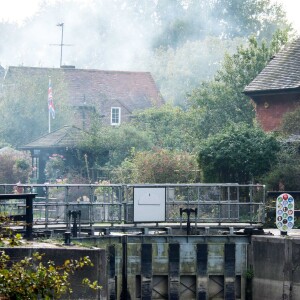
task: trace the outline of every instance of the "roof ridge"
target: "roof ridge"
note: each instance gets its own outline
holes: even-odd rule
[[[33,69],[38,70],[36,69],[45,70],[57,70],[65,72],[79,71],[90,72],[94,72],[113,73],[119,73],[140,74],[151,74],[151,72],[149,71],[137,71],[125,70],[127,71],[121,70],[109,70],[95,69],[75,68],[62,68],[48,67],[44,67],[26,66],[8,66],[7,70],[8,69]]]
[[[260,73],[244,88],[244,92],[248,94],[273,90],[283,90],[300,89],[300,36],[286,45],[274,56]]]

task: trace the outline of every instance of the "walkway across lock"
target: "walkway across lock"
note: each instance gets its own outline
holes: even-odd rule
[[[229,184],[144,184],[126,185],[112,184],[108,185],[88,184],[64,184],[26,185],[21,184],[16,187],[23,193],[35,193],[39,191],[37,195],[33,200],[33,227],[42,226],[47,229],[53,225],[70,227],[73,223],[69,221],[73,216],[72,212],[76,211],[81,216],[77,218],[78,231],[83,231],[85,226],[93,227],[99,224],[120,225],[146,223],[170,223],[180,225],[184,223],[192,224],[196,228],[198,223],[237,224],[263,224],[265,220],[265,187],[261,185],[243,185],[227,183]],[[0,213],[19,214],[25,209],[24,200],[16,199],[12,201],[0,201]],[[3,184],[0,187],[0,194],[11,194],[17,185]]]

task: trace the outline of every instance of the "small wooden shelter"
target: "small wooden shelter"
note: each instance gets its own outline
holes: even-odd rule
[[[53,154],[58,154],[63,156],[69,164],[74,164],[78,158],[77,148],[78,142],[82,137],[83,131],[75,126],[64,126],[64,127],[47,134],[19,148],[21,150],[30,151],[32,159],[32,165],[34,169],[34,174],[33,178],[36,183],[45,183],[47,179],[45,173],[45,169],[46,163]]]

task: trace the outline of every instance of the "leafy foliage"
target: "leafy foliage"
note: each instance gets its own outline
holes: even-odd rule
[[[225,38],[243,37],[255,34],[258,38],[270,38],[273,32],[277,29],[282,29],[288,26],[284,13],[281,6],[268,0],[246,0],[242,1],[230,0],[209,0],[190,0],[185,2],[178,0],[164,0],[158,2],[156,9],[157,17],[160,21],[159,25],[160,29],[156,38],[155,46],[173,47],[177,47],[188,40],[201,40],[206,35]]]
[[[0,183],[16,183],[18,182],[27,183],[32,172],[30,156],[24,152],[18,151],[11,148],[5,147],[0,150],[0,162],[1,160],[0,169]]]
[[[165,149],[160,149],[156,148],[151,151],[134,152],[131,159],[127,159],[122,163],[120,167],[115,169],[115,176],[114,181],[120,183],[187,183],[196,182],[198,178],[198,171],[196,159],[194,156],[186,152],[180,151],[173,151]]]
[[[26,257],[19,261],[11,263],[10,258],[3,250],[0,255],[0,295],[9,297],[9,299],[24,300],[47,299],[60,299],[62,295],[65,295],[72,292],[71,286],[69,280],[71,275],[76,271],[88,266],[94,266],[88,256],[78,260],[66,260],[63,265],[57,266],[53,261],[49,261],[45,264],[42,260],[43,255],[37,252],[33,252],[32,257]],[[100,288],[96,282],[92,283],[87,279],[84,279],[83,283],[94,288]]]
[[[139,131],[146,133],[152,143],[155,147],[173,150],[180,150],[192,152],[194,146],[193,133],[194,121],[190,113],[178,107],[175,107],[169,104],[167,104],[159,108],[153,107],[143,111],[135,112],[132,123],[135,128]]]
[[[258,127],[250,127],[249,125],[240,123],[228,127],[221,132],[210,137],[203,141],[199,154],[198,161],[204,176],[205,182],[227,182],[248,183],[258,179],[270,169],[276,157],[279,147],[278,143],[274,136],[265,133]]]
[[[16,73],[13,84],[9,84],[10,78],[6,79],[6,88],[4,93],[0,102],[1,117],[0,122],[0,139],[16,147],[23,145],[48,132],[48,106],[47,97],[49,78],[50,75],[52,79],[54,103],[57,111],[57,118],[51,121],[52,129],[57,129],[68,123],[71,119],[70,110],[66,109],[66,90],[64,90],[65,85],[62,77],[57,73],[49,71],[49,73],[41,73],[40,76],[27,76],[23,77]]]
[[[263,177],[263,181],[267,186],[268,190],[283,190],[281,189],[290,190],[300,190],[300,164],[299,143],[291,143],[286,141],[282,139],[280,143],[280,150],[277,155],[275,162],[272,166],[271,170]]]
[[[298,108],[293,111],[287,113],[283,116],[282,121],[281,128],[280,128],[283,134],[288,135],[297,134],[295,135],[300,135],[300,108]]]
[[[191,105],[195,109],[198,120],[198,133],[204,137],[218,132],[232,122],[235,123],[244,122],[252,126],[255,116],[254,108],[249,97],[243,94],[244,89],[257,75],[266,65],[274,54],[277,53],[287,40],[287,32],[278,32],[273,37],[272,41],[268,44],[263,40],[260,44],[253,36],[249,40],[248,47],[239,46],[236,53],[232,55],[226,55],[222,67],[217,73],[212,81],[204,82],[196,89],[192,92],[189,98]]]
[[[45,171],[47,179],[52,179],[63,178],[61,177],[65,174],[66,168],[65,163],[65,159],[63,155],[58,154],[54,154],[50,156],[48,161],[46,163]]]
[[[14,225],[18,225],[18,223],[11,220],[5,213],[1,213],[0,216],[0,225],[1,223],[0,230],[0,247],[7,246],[19,246],[21,243],[22,239],[22,235],[19,233],[16,234],[12,228],[11,229],[11,224],[14,223]]]
[[[237,38],[230,40],[224,40],[214,37],[206,37],[200,40],[187,41],[181,46],[177,48],[170,47],[166,49],[160,47],[154,50],[152,55],[147,61],[147,69],[149,69],[155,78],[160,87],[160,90],[164,98],[169,102],[175,105],[186,107],[187,95],[190,91],[197,87],[202,80],[210,80],[220,67],[220,63],[223,59],[225,53],[227,52],[232,54],[238,45],[245,42],[241,38]]]
[[[130,124],[121,125],[117,127],[107,126],[97,123],[93,123],[91,130],[85,133],[81,141],[78,146],[81,152],[87,154],[89,159],[89,167],[103,166],[108,161],[103,161],[103,154],[109,153],[109,161],[110,165],[115,166],[121,163],[131,152],[132,148],[138,150],[142,150],[151,148],[152,144],[146,132],[140,131]]]

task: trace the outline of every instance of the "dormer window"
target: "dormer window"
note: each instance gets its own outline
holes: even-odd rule
[[[111,125],[120,125],[121,121],[121,108],[119,107],[112,107],[111,110]]]

